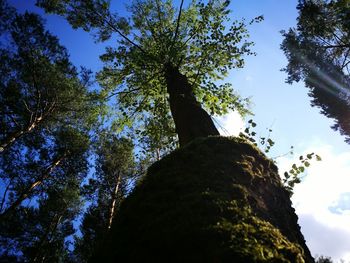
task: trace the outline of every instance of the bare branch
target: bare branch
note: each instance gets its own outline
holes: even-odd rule
[[[108,26],[123,38],[132,45],[139,49],[141,52],[147,55],[148,55],[146,51],[141,48],[141,46],[140,46],[134,42],[125,35],[117,28],[115,26],[113,22],[112,21],[113,18],[110,16],[108,16],[109,19],[104,18],[99,12],[98,13],[94,7],[92,10],[99,18],[101,22],[100,22],[102,25],[106,23]]]
[[[343,44],[339,45],[329,45],[321,46],[326,49],[337,48],[350,48],[350,44]]]
[[[345,57],[344,55],[344,59],[341,67],[343,70],[344,68],[349,62],[350,61],[347,62],[348,55],[349,55],[350,50],[349,48],[346,52]]]
[[[184,0],[181,0],[181,2],[178,16],[177,21],[175,33],[173,41],[173,46],[175,42],[176,42],[178,34],[180,22],[182,11],[183,4]]]

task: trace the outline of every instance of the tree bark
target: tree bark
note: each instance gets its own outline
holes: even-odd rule
[[[167,87],[167,91],[169,94],[170,108],[175,124],[176,131],[179,138],[180,148],[194,139],[200,137],[206,137],[212,135],[220,135],[214,124],[209,114],[204,110],[196,99],[193,92],[193,88],[185,75],[181,74],[177,68],[171,65],[165,65],[165,75]]]
[[[115,210],[117,198],[118,193],[119,189],[119,187],[121,180],[121,174],[122,173],[118,172],[118,176],[116,180],[115,186],[112,193],[112,199],[109,216],[108,225],[108,231],[109,231],[112,225],[113,219],[115,215]]]
[[[4,218],[7,215],[16,209],[30,194],[35,188],[42,184],[44,180],[48,178],[53,170],[63,161],[66,155],[65,154],[55,160],[43,173],[40,177],[40,178],[30,185],[27,189],[23,191],[17,199],[5,210],[0,215],[0,219]]]

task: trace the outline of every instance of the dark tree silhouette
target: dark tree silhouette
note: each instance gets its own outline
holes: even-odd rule
[[[312,98],[311,105],[321,109],[321,113],[330,118],[334,119],[334,124],[332,128],[339,131],[342,135],[346,136],[346,142],[350,143],[350,108],[349,104],[350,92],[349,61],[350,63],[350,24],[349,5],[348,1],[338,0],[327,1],[323,0],[300,0],[297,8],[299,12],[297,28],[290,28],[287,32],[283,32],[284,40],[281,47],[288,59],[289,63],[284,70],[288,73],[287,83],[303,80],[306,86],[309,90],[309,96]]]

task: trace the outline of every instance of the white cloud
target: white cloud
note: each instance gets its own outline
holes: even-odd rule
[[[310,214],[300,214],[299,217],[299,224],[301,225],[301,229],[307,242],[307,244],[314,256],[318,255],[322,255],[331,256],[334,262],[338,262],[342,259],[349,263],[350,257],[350,232],[342,227],[331,227],[326,224],[321,223],[317,220],[315,216]]]
[[[295,155],[295,159],[282,158],[278,161],[281,173],[289,168],[293,163],[297,162],[299,155],[314,152],[322,157],[322,162],[313,162],[307,171],[307,174],[301,183],[295,187],[292,201],[297,213],[299,217],[299,222],[308,245],[313,255],[323,255],[330,256],[336,260],[343,259],[350,262],[350,212],[349,208],[350,184],[350,152],[346,152],[338,153],[332,146],[325,144],[320,143],[308,147],[303,151]]]
[[[215,118],[216,125],[219,130],[220,134],[224,136],[236,136],[242,131],[243,131],[245,125],[244,121],[238,112],[234,111],[231,111],[231,112],[223,116],[222,116]]]

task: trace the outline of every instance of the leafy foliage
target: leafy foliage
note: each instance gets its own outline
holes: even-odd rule
[[[48,191],[44,197],[39,200],[37,207],[31,206],[21,210],[17,210],[15,214],[12,214],[9,220],[5,220],[0,221],[1,226],[0,245],[7,251],[2,251],[1,259],[9,257],[16,258],[16,262],[66,262],[67,257],[68,245],[66,238],[74,233],[73,221],[77,215],[80,209],[79,187],[79,183],[73,179],[67,183],[58,182]]]
[[[290,193],[292,196],[295,184],[301,183],[302,177],[306,170],[311,164],[312,159],[313,160],[320,161],[322,160],[320,156],[312,152],[313,153],[306,154],[305,156],[301,155],[299,158],[299,163],[294,163],[289,171],[284,172],[282,181],[286,188]]]
[[[80,80],[76,70],[69,61],[66,49],[59,44],[57,39],[46,31],[40,18],[36,15],[28,13],[21,15],[12,12],[13,17],[5,22],[5,29],[2,33],[9,39],[0,46],[0,58],[2,62],[0,68],[0,115],[1,131],[0,135],[1,151],[8,147],[19,138],[41,126],[52,129],[54,125],[78,125],[87,127],[96,121],[98,111],[96,104],[97,94],[87,92],[86,81]]]
[[[120,117],[119,123],[131,123],[138,124],[141,136],[150,136],[151,141],[163,141],[165,145],[171,145],[174,141],[174,125],[170,115],[165,77],[165,68],[167,64],[177,68],[186,76],[193,87],[196,98],[212,114],[223,115],[231,109],[236,110],[243,114],[248,112],[245,106],[245,101],[239,98],[228,83],[218,85],[216,81],[224,78],[230,69],[244,67],[243,55],[254,53],[250,50],[252,43],[247,41],[248,33],[244,21],[230,21],[228,6],[230,1],[192,1],[187,8],[183,8],[183,0],[178,10],[174,7],[172,1],[166,0],[136,0],[128,7],[129,17],[118,17],[116,13],[109,12],[109,2],[92,0],[84,1],[74,0],[70,1],[38,0],[38,5],[45,8],[49,12],[54,12],[65,16],[74,28],[80,27],[87,31],[93,31],[98,41],[105,41],[116,34],[118,46],[114,47],[108,47],[105,54],[100,57],[105,63],[104,69],[98,74],[98,78],[104,90],[107,97],[115,95],[118,101],[117,110]],[[257,17],[251,23],[260,21],[263,17]],[[157,126],[148,124],[156,122]]]
[[[0,134],[1,150],[0,162],[2,166],[1,173],[1,178],[6,186],[6,190],[2,199],[1,209],[3,213],[5,203],[9,203],[8,194],[10,199],[23,195],[23,198],[29,197],[27,189],[33,190],[30,185],[37,184],[42,185],[43,181],[53,174],[66,174],[69,168],[77,173],[84,173],[87,167],[85,158],[89,143],[88,132],[97,121],[98,111],[98,94],[87,90],[89,80],[87,70],[80,78],[76,69],[69,61],[67,50],[59,44],[58,39],[45,30],[41,17],[31,13],[17,14],[15,10],[6,5],[6,1],[1,1],[2,14],[4,18],[1,23],[1,36],[6,36],[0,45],[0,54],[2,61],[0,68],[0,92],[1,130]]]
[[[290,170],[283,173],[282,182],[291,195],[293,194],[293,189],[296,184],[301,183],[302,176],[310,165],[312,160],[320,161],[322,160],[320,156],[312,152],[305,155],[305,156],[301,155],[299,158],[300,163],[292,163]],[[261,148],[267,155],[275,144],[275,143],[270,137],[272,130],[270,127],[268,130],[268,136],[263,136],[257,137],[257,134],[254,129],[257,125],[251,118],[247,124],[249,125],[244,129],[244,133],[240,133],[239,137],[246,140],[255,146]],[[288,155],[294,155],[294,146],[291,146],[289,151],[285,154],[272,158],[276,164],[276,159]]]
[[[288,73],[287,83],[291,83],[297,81],[304,80],[306,86],[309,90],[309,96],[312,98],[311,105],[321,108],[321,113],[330,118],[334,119],[335,123],[332,128],[339,131],[347,138],[345,140],[350,143],[350,135],[349,80],[349,71],[350,29],[349,2],[342,0],[300,0],[297,8],[299,12],[297,28],[292,28],[287,31],[283,31],[284,40],[281,47],[287,57],[289,62],[284,71]]]
[[[126,186],[128,185],[128,180],[134,180],[136,163],[135,162],[133,151],[134,147],[132,142],[128,139],[124,138],[119,138],[111,134],[107,133],[101,135],[98,145],[95,150],[97,155],[95,165],[95,172],[92,178],[89,179],[89,184],[85,186],[86,194],[91,200],[100,200],[97,202],[103,203],[105,202],[110,203],[113,195],[115,186],[118,184]]]
[[[268,136],[263,136],[257,137],[257,134],[254,129],[257,125],[251,118],[247,123],[247,127],[245,128],[244,132],[239,134],[239,138],[240,137],[247,140],[257,147],[259,146],[266,154],[270,152],[271,148],[275,145],[275,143],[270,137],[271,131],[272,133],[272,129],[268,129]]]
[[[321,257],[317,257],[315,262],[318,263],[333,263],[332,259],[330,257],[320,256]]]
[[[31,13],[19,14],[4,1],[0,1],[1,18],[0,29],[1,38],[0,47],[1,64],[0,69],[0,181],[1,188],[0,209],[0,246],[8,249],[0,251],[1,261],[10,259],[21,262],[38,261],[55,262],[66,261],[68,244],[66,239],[75,232],[73,223],[79,212],[81,204],[79,187],[89,168],[87,157],[90,144],[89,132],[96,126],[99,112],[99,97],[97,93],[89,91],[89,71],[83,70],[81,76],[71,63],[66,49],[59,44],[58,39],[45,30],[43,22],[39,16]]]

